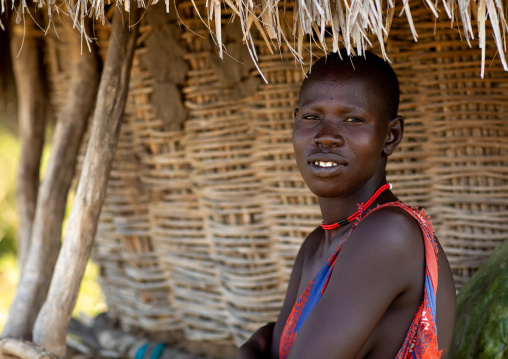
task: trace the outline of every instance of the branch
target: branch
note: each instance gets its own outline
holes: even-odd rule
[[[138,31],[138,25],[128,28],[124,24],[121,11],[117,10],[112,21],[112,30],[104,69],[100,84],[89,142],[75,201],[68,222],[66,235],[57,262],[47,299],[43,306],[34,326],[34,342],[63,357],[66,347],[65,343],[66,331],[75,303],[83,273],[92,248],[101,209],[104,200],[117,142],[121,120],[125,106],[128,90],[129,78]],[[130,11],[135,17],[130,23],[137,24],[141,11]]]

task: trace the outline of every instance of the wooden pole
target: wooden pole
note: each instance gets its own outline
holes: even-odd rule
[[[17,105],[15,80],[13,72],[13,66],[10,51],[2,51],[0,54],[0,117],[2,120],[2,127],[12,132],[13,133],[18,132]],[[9,24],[6,24],[6,30],[0,30],[0,49],[9,49],[10,47]]]
[[[47,299],[38,316],[34,326],[34,342],[61,357],[66,353],[66,330],[74,307],[80,284],[91,250],[98,223],[100,211],[104,200],[119,133],[120,125],[127,97],[130,71],[138,32],[138,23],[140,12],[131,10],[134,19],[129,22],[122,19],[122,13],[117,9],[112,20],[112,28],[106,60],[100,84],[89,142],[75,201],[68,221],[66,235],[56,265]],[[137,24],[129,29],[126,24]]]
[[[31,240],[26,263],[23,269],[17,291],[9,312],[9,316],[4,328],[3,334],[17,337],[31,334],[36,317],[46,297],[60,248],[63,217],[65,212],[68,191],[73,177],[81,140],[86,129],[86,125],[96,99],[99,78],[97,58],[94,52],[85,51],[81,55],[80,36],[79,32],[72,28],[71,18],[66,20],[62,35],[68,38],[69,60],[72,64],[71,71],[71,78],[68,95],[66,102],[59,115],[54,134],[47,170],[39,189]]]
[[[12,21],[10,48],[17,93],[19,130],[21,151],[17,177],[16,195],[19,215],[18,234],[18,261],[21,272],[29,249],[39,184],[39,171],[41,155],[44,141],[45,115],[45,95],[46,91],[42,63],[41,48],[41,40],[42,32],[36,30],[35,22],[31,16],[25,16],[23,24],[16,24]]]
[[[36,346],[33,343],[12,338],[2,338],[0,341],[0,358],[11,359],[21,358],[24,359],[58,359],[55,355],[46,351],[42,348]]]

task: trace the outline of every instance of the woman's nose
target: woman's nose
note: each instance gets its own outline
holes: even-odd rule
[[[339,128],[335,125],[327,122],[328,121],[323,121],[323,123],[319,130],[314,137],[313,141],[315,145],[321,146],[325,148],[334,147],[341,147],[344,143],[344,139],[340,132]]]

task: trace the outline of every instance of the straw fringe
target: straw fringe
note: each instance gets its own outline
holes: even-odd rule
[[[297,61],[302,61],[303,41],[306,35],[310,36],[311,41],[321,49],[328,50],[324,40],[326,32],[331,30],[333,52],[344,46],[349,54],[356,52],[360,56],[367,48],[371,47],[373,38],[377,39],[381,45],[382,54],[388,61],[388,56],[383,45],[387,38],[393,14],[395,4],[393,0],[295,0],[292,4],[276,0],[265,0],[258,2],[250,0],[208,0],[206,9],[208,22],[214,22],[215,40],[220,49],[220,56],[223,57],[223,45],[220,18],[226,14],[232,14],[240,19],[244,40],[253,58],[257,63],[257,56],[251,32],[252,23],[262,33],[266,44],[271,50],[276,43],[279,50],[282,45],[287,45]],[[508,31],[503,0],[442,0],[443,7],[453,27],[456,22],[462,22],[463,35],[470,46],[470,40],[475,39],[475,32],[472,27],[471,14],[477,16],[479,45],[482,52],[482,77],[484,72],[487,21],[491,23],[492,33],[504,70],[508,71],[505,42]],[[104,0],[66,0],[69,13],[74,20],[74,26],[83,32],[83,20],[88,16],[105,23]],[[415,42],[418,36],[411,14],[411,5],[409,0],[402,0],[404,6],[402,11],[406,16]],[[136,7],[144,7],[159,1],[136,0],[131,6],[130,0],[116,0],[116,4],[128,11],[132,5]],[[38,7],[46,7],[51,20],[52,14],[59,11],[54,0],[33,0]],[[18,6],[17,21],[21,21],[22,16],[29,10],[26,0],[22,0],[17,4],[11,0],[11,8]],[[284,14],[288,6],[293,7],[294,19],[293,29],[288,31]],[[435,4],[430,0],[425,0],[426,5],[437,19],[439,14]],[[8,7],[8,0],[0,0],[0,10],[3,15]],[[165,0],[166,10],[169,12],[170,0]],[[90,38],[84,33],[84,38],[89,42]],[[214,26],[207,26],[211,32]],[[295,50],[293,40],[297,45]]]

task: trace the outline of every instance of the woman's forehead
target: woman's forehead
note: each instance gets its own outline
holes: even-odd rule
[[[370,105],[377,106],[383,117],[393,118],[397,116],[399,103],[399,86],[397,77],[390,65],[372,53],[367,54],[363,57],[347,57],[339,58],[339,55],[332,53],[314,63],[306,78],[303,82],[301,87],[299,99],[299,106],[301,106],[302,100],[308,100],[305,98],[315,96],[316,89],[324,89],[324,93],[333,90],[335,86],[347,84],[351,88],[361,88],[360,82],[364,84],[361,90],[361,95]]]
[[[330,100],[339,100],[353,103],[370,103],[377,97],[376,92],[371,83],[367,80],[361,77],[351,76],[336,76],[331,75],[327,76],[309,78],[305,85],[302,87],[299,100],[300,106],[317,101],[325,97]]]

